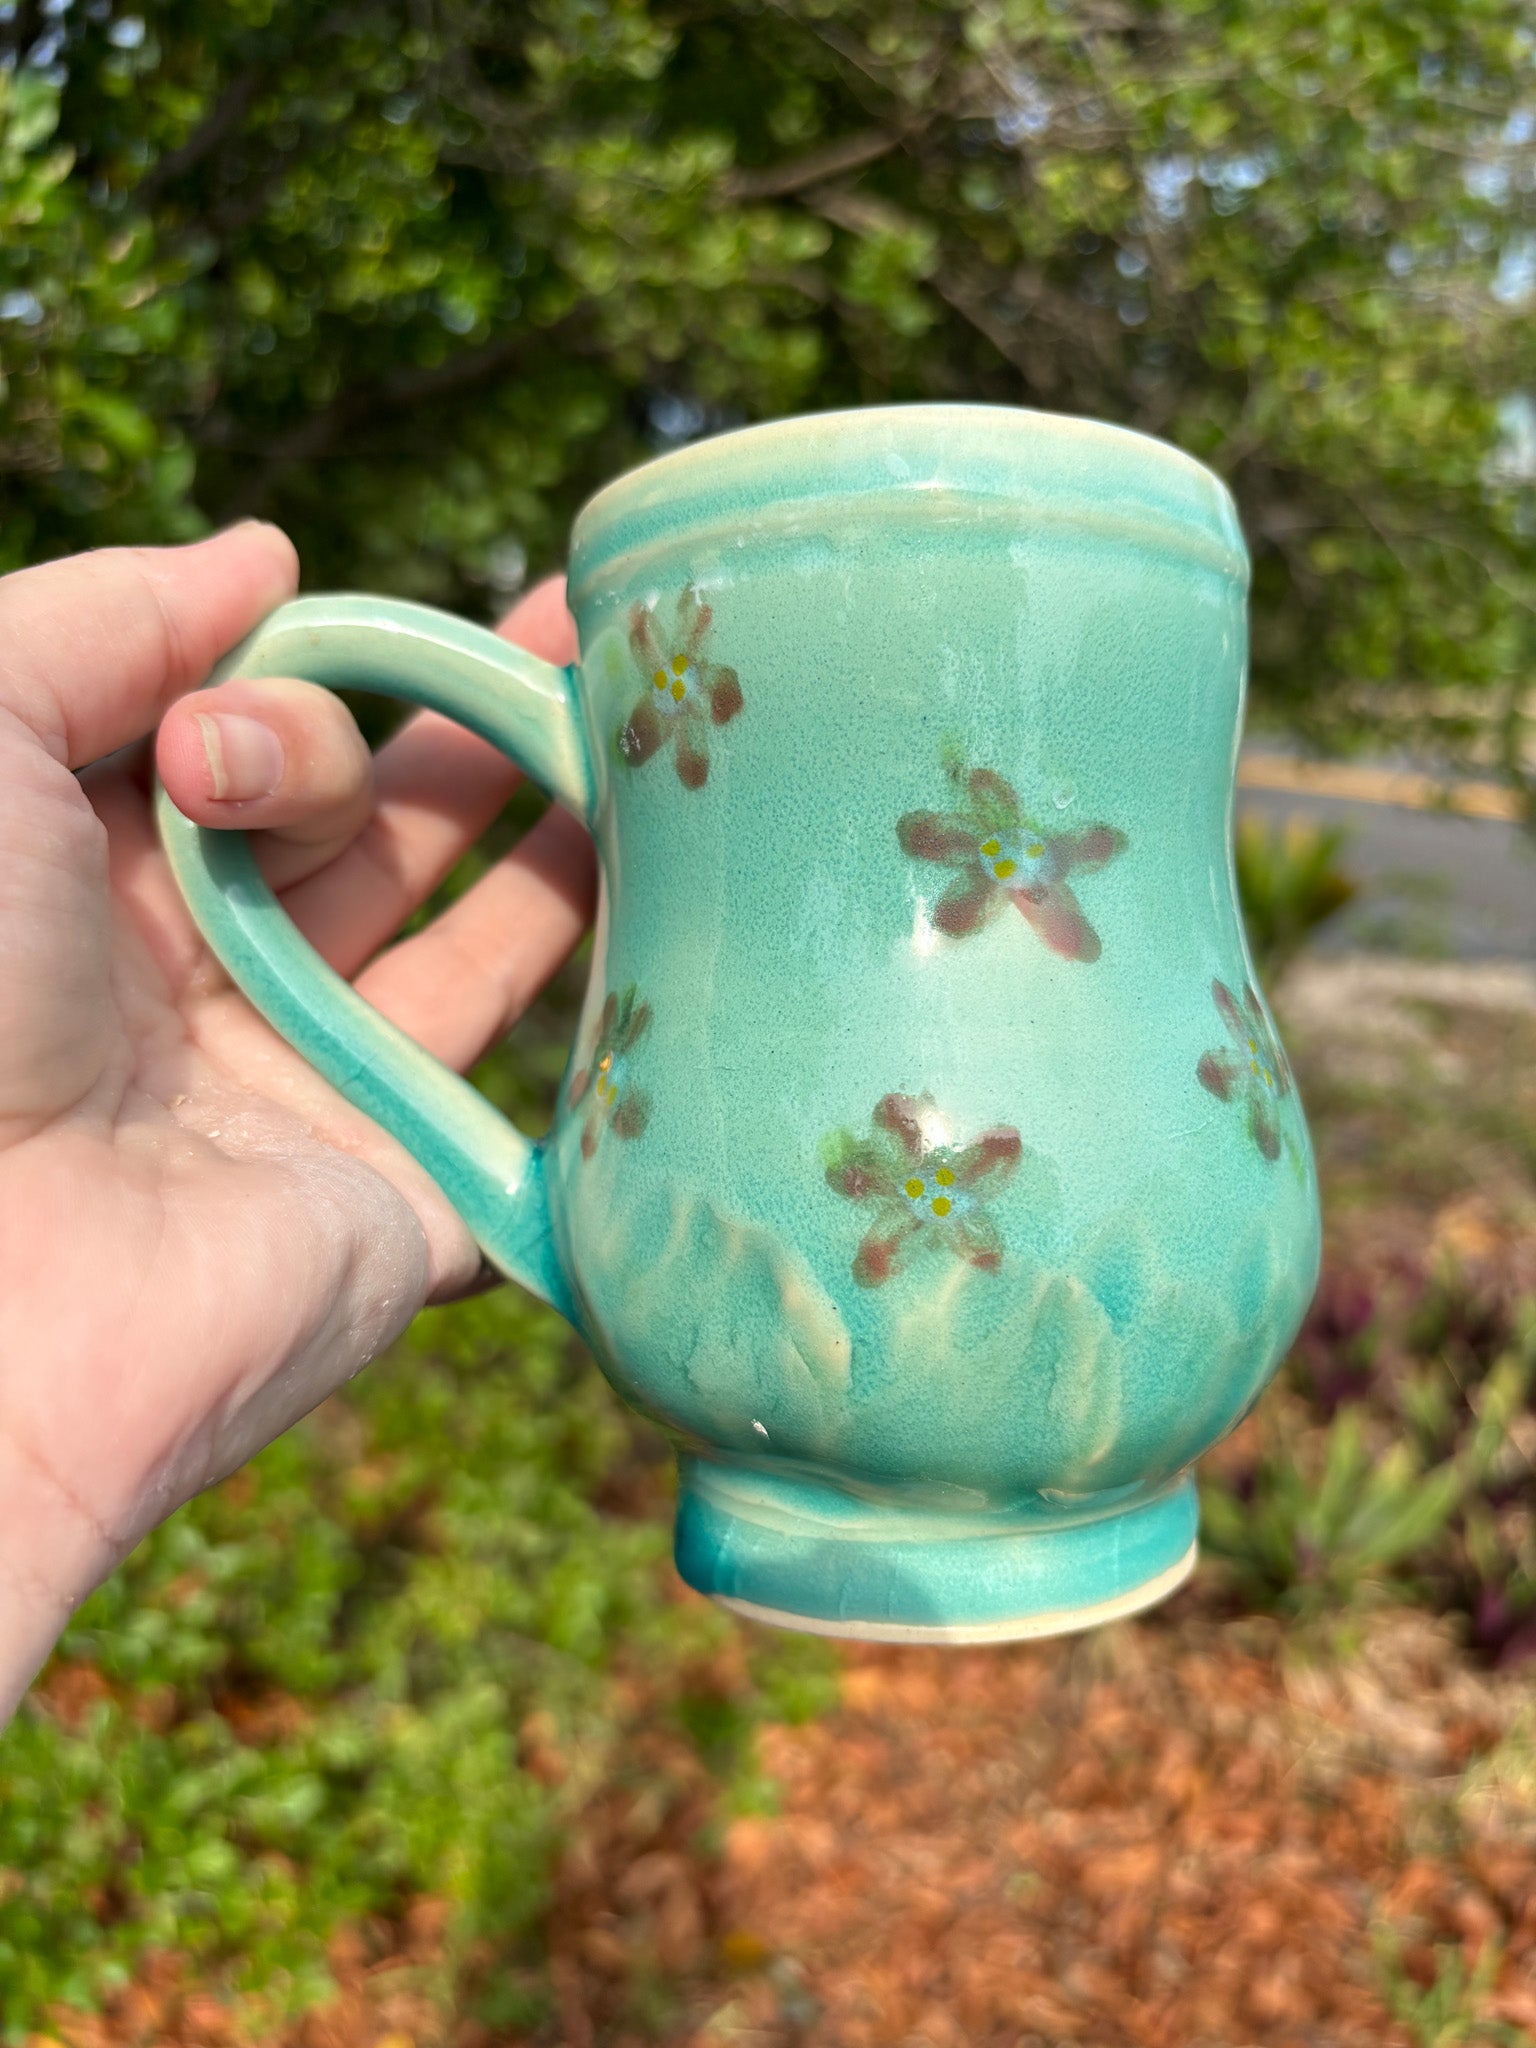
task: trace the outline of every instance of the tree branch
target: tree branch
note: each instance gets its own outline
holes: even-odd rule
[[[824,186],[806,193],[804,200],[806,207],[847,232],[858,235],[908,233],[921,230],[922,224],[899,208],[874,196],[831,186]]]
[[[368,386],[347,391],[273,440],[256,470],[221,510],[227,521],[256,516],[263,511],[282,477],[299,465],[325,456],[348,430],[381,413],[426,403],[490,380],[516,358],[526,342],[525,333],[514,331],[432,366],[419,366],[392,372]]]
[[[1052,389],[1059,380],[1024,333],[1024,322],[1009,320],[989,306],[984,292],[949,268],[939,266],[924,279],[931,290],[981,336],[1003,360],[1020,373],[1031,390]],[[916,231],[921,224],[886,201],[831,186],[806,192],[802,204],[848,233],[861,234]],[[1080,349],[1091,339],[1096,355],[1104,356],[1101,338],[1092,332],[1092,310],[1076,303],[1059,304],[1042,279],[1031,284],[1031,318],[1043,318],[1067,334]]]
[[[788,163],[759,170],[734,171],[725,178],[722,188],[727,199],[748,203],[791,196],[880,159],[898,148],[905,138],[882,129],[873,129],[838,140]]]
[[[187,173],[222,144],[229,135],[240,126],[267,80],[267,72],[254,66],[240,74],[222,94],[204,121],[176,148],[166,153],[142,176],[132,194],[133,202],[143,211],[150,211],[169,185]]]
[[[170,151],[147,170],[131,196],[139,207],[148,212],[171,185],[222,147],[241,127],[255,102],[293,53],[291,49],[280,53],[268,52],[260,62],[251,62],[232,79],[203,120],[176,149]],[[310,51],[323,40],[345,32],[360,21],[362,13],[341,2],[321,17],[307,32],[303,46]],[[260,210],[235,214],[234,231],[248,224]],[[268,172],[262,194],[263,204],[275,174]],[[214,221],[215,232],[223,232],[222,223]]]
[[[1000,356],[1025,376],[1027,383],[1034,385],[1040,382],[1034,351],[1027,349],[1017,331],[992,313],[981,297],[955,278],[939,270],[928,281],[939,297],[986,340]]]

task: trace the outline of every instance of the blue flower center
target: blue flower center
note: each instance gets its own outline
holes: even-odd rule
[[[921,1173],[914,1172],[903,1184],[903,1192],[913,1213],[922,1221],[964,1212],[973,1206],[973,1196],[956,1186],[956,1175],[946,1163],[935,1167],[931,1165]]]
[[[979,849],[982,860],[995,879],[1011,888],[1028,888],[1042,885],[1050,880],[1051,849],[1044,837],[1031,831],[1013,835],[995,835],[984,841]]]
[[[1276,1085],[1276,1077],[1271,1067],[1267,1062],[1256,1040],[1250,1037],[1247,1042],[1251,1072],[1269,1092],[1274,1092]]]
[[[658,708],[674,715],[681,710],[689,695],[696,692],[699,686],[699,676],[696,668],[683,654],[677,654],[665,665],[655,669],[652,678],[653,690]]]

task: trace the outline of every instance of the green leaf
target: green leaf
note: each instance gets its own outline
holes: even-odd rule
[[[0,78],[0,120],[3,124],[4,147],[20,153],[34,152],[55,134],[60,114],[60,90],[58,84],[28,68]]]

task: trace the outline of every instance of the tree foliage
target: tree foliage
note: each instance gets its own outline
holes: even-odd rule
[[[176,537],[249,511],[280,519],[299,539],[311,582],[391,589],[484,611],[521,569],[557,560],[568,514],[590,487],[661,444],[782,410],[897,400],[972,398],[1099,415],[1163,434],[1215,466],[1236,490],[1256,560],[1255,669],[1269,705],[1340,730],[1373,708],[1360,686],[1434,684],[1442,730],[1519,755],[1519,700],[1532,644],[1528,303],[1536,277],[1536,81],[1528,14],[1515,0],[833,0],[121,0],[9,0],[0,12],[14,61],[0,83],[0,548],[9,563],[103,541]]]

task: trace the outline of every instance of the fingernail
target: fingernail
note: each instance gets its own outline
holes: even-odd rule
[[[195,715],[213,781],[213,794],[216,800],[245,801],[274,794],[283,776],[284,752],[278,736],[262,722],[234,713]]]

